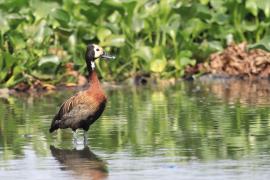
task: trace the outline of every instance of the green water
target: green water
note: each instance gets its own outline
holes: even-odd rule
[[[124,87],[106,91],[109,99],[105,112],[102,116],[90,129],[88,133],[88,146],[83,147],[82,132],[79,132],[78,145],[73,144],[71,130],[63,130],[53,134],[49,134],[48,129],[52,119],[62,101],[71,96],[74,92],[61,92],[44,95],[19,95],[0,98],[0,179],[84,179],[221,179],[270,179],[270,95],[266,85],[234,82],[230,83],[216,82],[212,83],[200,82],[198,83],[182,83],[172,87],[133,88],[129,87]]]

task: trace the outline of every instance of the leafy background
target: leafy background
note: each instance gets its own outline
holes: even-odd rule
[[[184,76],[184,70],[186,66],[206,61],[208,56],[213,52],[220,51],[225,47],[227,43],[247,41],[254,48],[259,47],[269,50],[270,1],[266,0],[149,0],[136,1],[132,0],[59,0],[55,1],[47,0],[0,0],[0,87],[12,87],[22,82],[32,86],[37,80],[51,84],[57,84],[76,81],[76,79],[66,75],[66,63],[74,63],[74,70],[84,74],[86,70],[83,58],[86,44],[92,42],[100,44],[108,51],[116,55],[118,60],[107,63],[98,62],[97,68],[102,78],[107,81],[116,80],[120,81],[133,76],[139,72],[150,73],[162,78],[179,77]]]

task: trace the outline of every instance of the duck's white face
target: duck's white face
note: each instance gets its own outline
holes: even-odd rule
[[[95,59],[100,57],[104,54],[104,50],[99,46],[95,44],[93,44],[94,56]]]

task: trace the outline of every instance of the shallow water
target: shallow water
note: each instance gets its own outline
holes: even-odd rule
[[[266,84],[256,84],[240,81],[226,83],[217,81],[213,82],[183,83],[173,87],[160,88],[156,87],[148,88],[122,88],[106,91],[109,99],[105,112],[102,116],[90,129],[88,133],[88,146],[84,147],[82,143],[83,132],[79,132],[78,146],[73,144],[71,130],[63,130],[53,134],[48,133],[50,122],[62,101],[72,95],[74,92],[61,92],[40,96],[26,96],[20,97],[12,96],[0,99],[0,179],[66,179],[216,179],[270,179],[270,94]]]

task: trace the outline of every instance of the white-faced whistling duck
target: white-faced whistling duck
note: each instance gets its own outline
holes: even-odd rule
[[[116,57],[108,55],[101,47],[94,44],[89,44],[86,51],[85,58],[89,75],[89,86],[87,90],[81,91],[76,94],[65,101],[61,106],[59,112],[55,116],[52,121],[51,126],[49,131],[51,133],[60,128],[61,129],[71,128],[74,132],[74,136],[76,136],[76,129],[84,129],[84,143],[86,143],[86,133],[89,129],[90,125],[92,124],[100,117],[104,110],[106,103],[107,99],[103,91],[98,78],[97,74],[95,70],[95,60],[99,58],[112,59]],[[76,142],[76,137],[74,137],[74,138]]]

